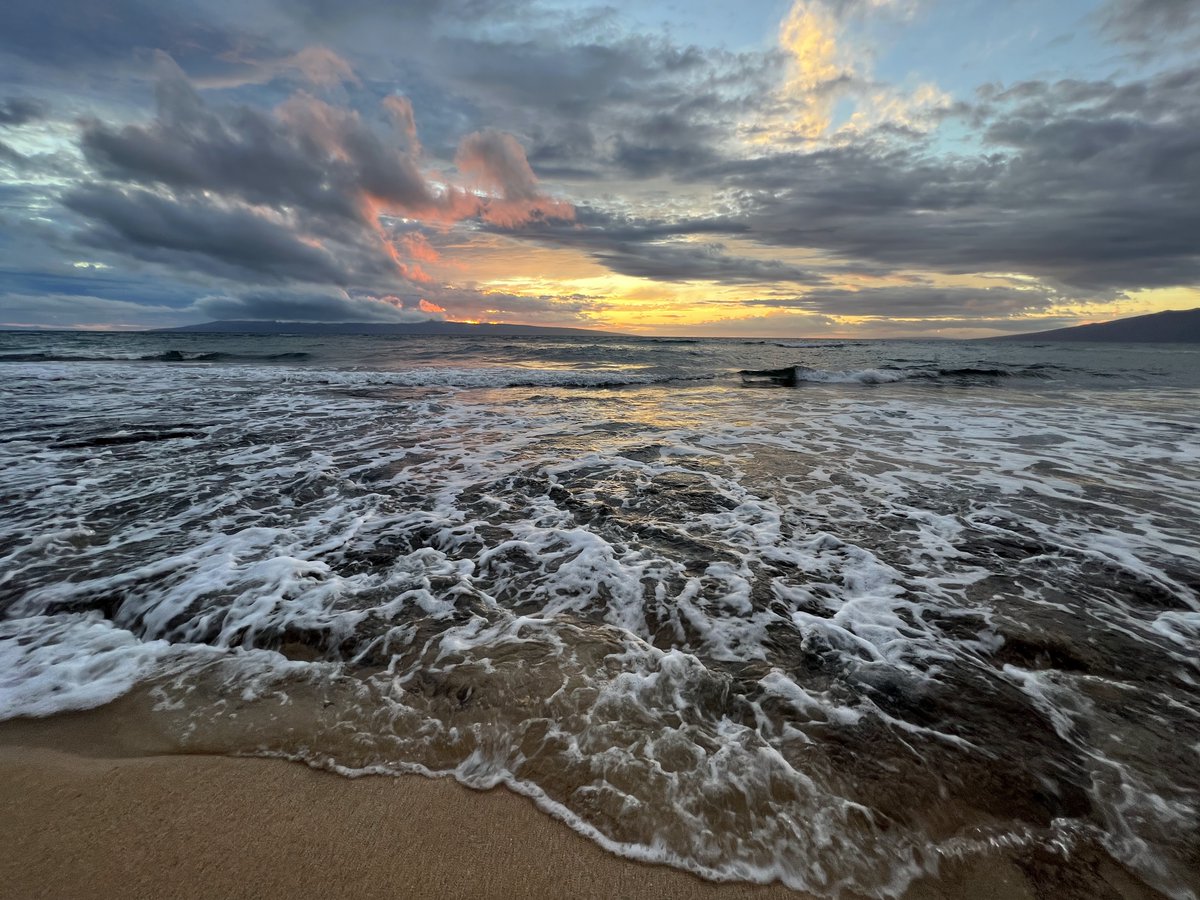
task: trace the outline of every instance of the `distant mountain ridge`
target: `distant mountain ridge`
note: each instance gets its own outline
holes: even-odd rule
[[[1099,323],[1083,325],[1038,332],[1007,335],[984,339],[989,340],[1018,341],[1148,343],[1200,343],[1200,308],[1189,310],[1173,310]]]
[[[221,320],[200,324],[152,330],[162,333],[280,334],[303,335],[412,335],[445,336],[464,335],[518,337],[553,336],[626,336],[616,332],[564,327],[486,323],[476,324],[429,319],[422,321],[402,323],[342,322],[285,322],[265,320]]]

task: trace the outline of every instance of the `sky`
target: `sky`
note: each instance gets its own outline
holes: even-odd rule
[[[970,337],[1036,330],[1200,305],[1200,2],[1189,0],[625,0],[599,4],[548,0],[6,0],[0,7],[0,325],[130,330],[235,318],[298,321],[410,321],[429,318],[568,326],[647,334],[755,336]]]

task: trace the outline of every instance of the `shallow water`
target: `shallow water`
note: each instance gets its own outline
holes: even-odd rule
[[[892,896],[949,860],[1000,853],[1037,876],[1047,896],[1103,896],[1098,856],[1167,896],[1196,897],[1200,868],[1200,357],[1197,349],[892,342],[715,341],[0,334],[0,719],[106,704],[139,684],[182,749],[289,756],[344,772],[450,771],[469,785],[509,784],[610,849],[719,877],[780,881],[822,895]]]

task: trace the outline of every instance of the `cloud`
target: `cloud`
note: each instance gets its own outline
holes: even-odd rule
[[[410,308],[402,299],[389,295],[379,296],[355,294],[342,290],[316,290],[300,288],[250,291],[233,294],[211,295],[198,299],[190,311],[207,320],[257,320],[343,322],[397,322],[426,320],[431,317],[429,310]]]
[[[870,53],[849,35],[848,26],[858,20],[885,15],[902,18],[912,13],[915,3],[908,0],[794,0],[779,28],[778,43],[786,62],[782,81],[773,92],[770,104],[743,124],[743,133],[754,143],[797,145],[880,128],[898,132],[926,132],[936,123],[936,112],[949,106],[951,97],[932,83],[922,83],[912,90],[879,83],[870,76]],[[848,120],[835,129],[835,115],[844,101],[851,109]]]
[[[223,67],[206,66],[205,71],[192,79],[193,84],[204,89],[233,89],[253,85],[269,85],[277,81],[301,83],[313,88],[331,90],[343,85],[361,87],[362,83],[349,63],[338,54],[326,47],[314,44],[295,52],[271,56],[263,56],[229,52],[222,55]],[[266,52],[266,48],[255,47],[253,52],[260,54]]]
[[[830,127],[836,94],[833,89],[850,81],[852,76],[838,48],[838,23],[833,11],[821,3],[810,0],[796,0],[780,26],[779,44],[790,57],[789,74],[783,90],[792,107],[788,112],[788,130],[792,135],[809,139],[821,137]]]
[[[24,97],[11,97],[0,101],[0,126],[15,127],[44,118],[48,111],[46,104],[38,100]]]
[[[680,45],[658,34],[629,34],[601,18],[581,23],[541,8],[535,16],[527,10],[508,22],[510,29],[497,27],[480,34],[442,34],[411,50],[422,77],[438,77],[449,89],[442,105],[463,104],[463,113],[520,136],[532,159],[546,171],[587,180],[616,175],[643,179],[671,173],[677,159],[688,165],[715,160],[722,146],[735,144],[738,121],[764,104],[784,62],[776,51],[733,52]]]
[[[301,208],[311,213],[369,221],[372,200],[412,212],[435,210],[441,201],[410,154],[372,130],[356,111],[334,107],[308,94],[297,94],[273,111],[263,111],[244,106],[222,111],[211,110],[170,57],[158,53],[157,116],[146,125],[111,126],[97,119],[85,122],[80,144],[87,159],[104,177],[154,187],[209,191],[259,205]]]
[[[394,133],[381,133],[353,109],[335,106],[306,93],[295,94],[271,112],[242,106],[220,111],[210,108],[171,58],[158,53],[157,116],[149,124],[114,127],[95,119],[85,123],[80,144],[86,157],[104,177],[153,187],[214,192],[252,204],[303,209],[312,214],[358,220],[374,229],[379,212],[445,222],[502,212],[504,221],[513,225],[537,217],[570,218],[571,205],[542,195],[521,147],[512,136],[492,131],[467,136],[459,149],[459,164],[486,187],[500,190],[499,202],[476,196],[462,187],[433,180],[422,168],[411,103],[393,95],[382,102]]]
[[[745,301],[746,306],[798,309],[840,316],[896,318],[941,318],[952,316],[965,320],[1019,314],[1042,310],[1053,303],[1056,297],[1037,287],[1022,289],[1007,287],[966,288],[962,287],[943,288],[926,285],[870,288],[857,290],[837,289],[816,290],[799,297],[758,299]]]
[[[228,71],[228,59],[251,55],[262,57],[274,55],[273,43],[245,28],[244,23],[254,17],[253,0],[238,5],[237,24],[222,20],[214,5],[194,0],[106,0],[101,4],[88,0],[5,0],[0,39],[0,51],[9,55],[10,73],[18,62],[36,72],[36,83],[64,82],[74,91],[87,90],[75,73],[88,72],[107,82],[119,71],[137,70],[139,57],[152,50],[166,51],[204,75]]]
[[[28,158],[14,149],[4,142],[0,140],[0,163],[4,163],[18,170],[24,169],[28,162]]]
[[[1200,10],[1194,0],[1108,0],[1095,15],[1103,33],[1115,40],[1133,44],[1154,44],[1175,36],[1184,35],[1200,24]]]
[[[758,338],[791,338],[818,337],[839,333],[843,328],[833,319],[825,316],[794,313],[779,314],[730,318],[712,322],[683,325],[655,330],[664,333],[699,337],[708,336]]]
[[[352,262],[316,242],[306,241],[285,217],[266,215],[241,206],[226,206],[196,195],[183,198],[167,197],[145,190],[96,185],[73,189],[63,196],[62,205],[83,217],[86,223],[79,236],[82,244],[114,252],[124,252],[139,259],[166,264],[179,269],[205,272],[222,277],[236,278],[247,273],[279,280],[294,280],[347,285],[366,276],[352,264],[376,265],[373,275],[382,279],[388,271],[379,261],[368,256]]]
[[[680,167],[673,174],[682,186],[721,186],[711,217],[646,218],[579,206],[576,227],[532,226],[519,234],[549,244],[579,247],[616,272],[663,280],[701,278],[734,283],[770,279],[759,253],[749,261],[729,259],[722,251],[685,238],[703,234],[736,236],[739,243],[824,257],[811,273],[790,270],[778,260],[773,280],[815,281],[853,272],[876,275],[921,271],[951,275],[992,274],[1032,279],[1037,291],[978,293],[974,316],[988,304],[1015,312],[1044,298],[1107,300],[1137,287],[1193,285],[1200,279],[1200,249],[1191,236],[1200,232],[1200,66],[1191,65],[1125,81],[1071,79],[984,86],[975,104],[953,111],[971,125],[981,153],[935,152],[921,139],[902,145],[867,133],[852,141],[787,152],[769,152]],[[966,293],[922,291],[826,296],[871,312],[891,309],[940,315],[964,304]]]
[[[332,286],[384,294],[403,285],[430,281],[422,266],[438,256],[418,232],[395,233],[380,217],[426,222],[441,228],[475,217],[499,227],[515,227],[529,222],[571,218],[572,206],[542,193],[518,141],[496,130],[471,134],[463,141],[457,159],[471,185],[459,185],[424,167],[411,102],[394,95],[382,100],[382,128],[371,123],[358,111],[298,92],[268,111],[242,106],[221,109],[210,106],[169,56],[158,54],[157,113],[148,123],[114,126],[94,118],[83,123],[79,147],[101,180],[66,190],[62,204],[82,219],[79,239],[87,246],[226,279],[242,277]]]
[[[618,10],[476,0],[305,0],[281,5],[270,0],[112,0],[108,2],[12,0],[0,42],[14,85],[37,84],[40,101],[16,97],[0,104],[1,156],[5,258],[21,260],[4,284],[24,296],[21,278],[66,296],[68,279],[88,276],[98,297],[161,296],[196,315],[196,295],[263,311],[328,305],[340,315],[409,315],[424,301],[452,317],[588,323],[607,301],[563,292],[534,297],[479,291],[480,275],[456,257],[480,233],[503,233],[516,254],[523,240],[632,278],[752,286],[749,310],[863,316],[909,315],[976,323],[1081,299],[1103,301],[1135,288],[1197,284],[1200,263],[1200,69],[1191,58],[1156,56],[1153,65],[1095,79],[1030,80],[950,93],[916,77],[900,86],[875,79],[869,37],[913,13],[918,0],[801,0],[791,3],[773,46],[741,51],[688,45],[686,28],[656,31],[634,26]],[[1195,39],[1200,11],[1186,0],[1105,0],[1093,22],[1134,56]],[[150,61],[155,61],[156,109],[143,119],[129,113],[144,103]],[[932,287],[983,274],[993,289]],[[77,149],[63,139],[85,109]],[[880,277],[914,279],[901,287],[878,287]],[[76,260],[108,268],[75,270]]]
[[[689,241],[657,243],[615,242],[609,247],[592,251],[592,257],[614,271],[625,275],[672,282],[707,281],[728,284],[748,284],[768,282],[783,282],[817,284],[825,282],[826,277],[812,270],[795,266],[779,260],[737,256],[727,253],[721,243],[697,243]]]
[[[977,156],[931,155],[922,144],[908,149],[876,140],[721,163],[687,173],[690,180],[726,184],[730,218],[745,225],[745,236],[766,244],[825,252],[851,265],[858,261],[904,270],[920,268],[947,273],[1022,273],[1067,289],[1098,294],[1141,286],[1194,284],[1200,274],[1200,249],[1191,238],[1200,226],[1200,66],[1171,71],[1128,83],[1064,81],[985,90],[974,111],[986,152]]]
[[[485,321],[515,321],[533,324],[588,327],[597,325],[593,316],[604,311],[606,304],[598,298],[585,296],[552,294],[538,295],[520,295],[499,291],[439,287],[425,293],[426,303],[434,303],[445,310],[447,318],[458,320]]]
[[[30,293],[0,292],[0,326],[90,327],[127,328],[154,326],[168,327],[186,322],[188,316],[175,307],[149,303],[139,303],[84,294]]]
[[[534,218],[574,219],[574,210],[571,205],[540,193],[537,180],[528,162],[523,148],[512,135],[488,130],[467,135],[460,144],[455,160],[456,165],[474,186],[495,194],[484,199],[480,209],[481,216],[490,223],[507,227],[518,226]]]

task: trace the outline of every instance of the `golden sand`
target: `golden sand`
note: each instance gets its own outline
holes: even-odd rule
[[[567,898],[800,898],[780,885],[716,884],[668,867],[643,864],[614,856],[538,810],[530,801],[503,789],[477,793],[449,780],[414,776],[347,778],[278,760],[186,755],[131,755],[130,741],[138,732],[117,704],[103,711],[0,724],[0,897],[7,898],[328,898],[558,897]],[[915,886],[913,898],[1022,898],[1035,896],[1019,870],[998,861]]]

